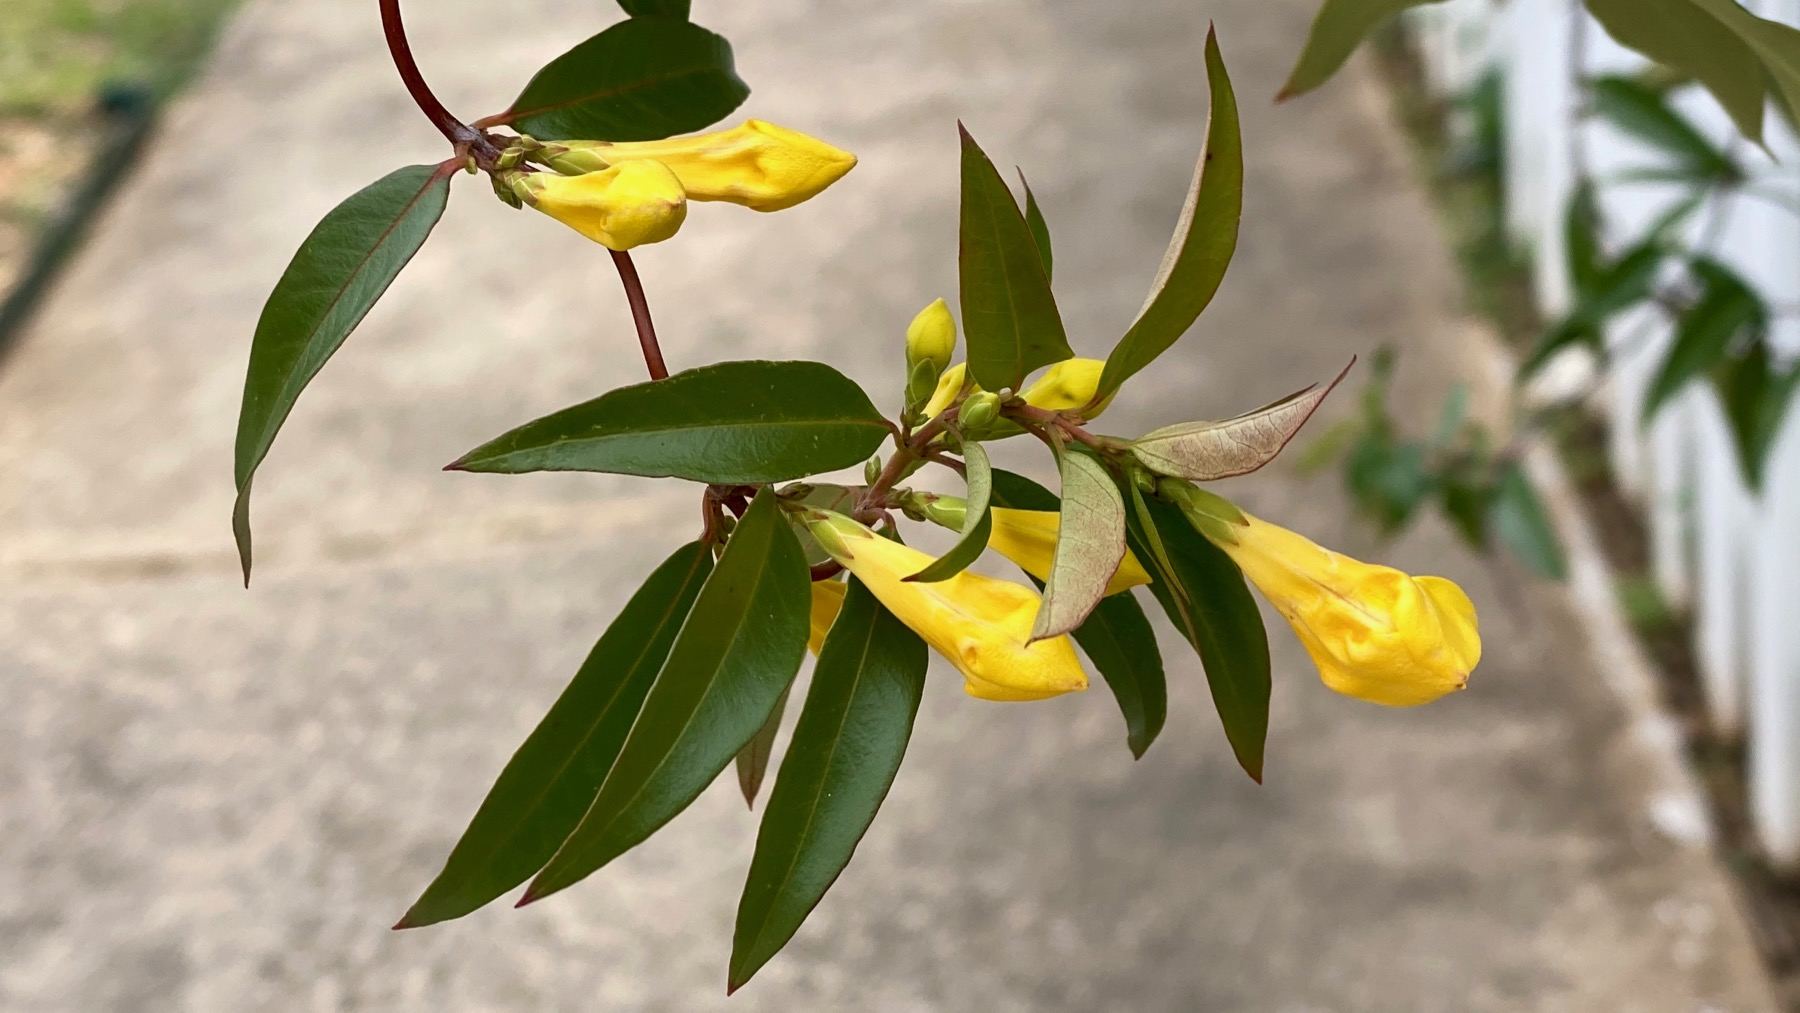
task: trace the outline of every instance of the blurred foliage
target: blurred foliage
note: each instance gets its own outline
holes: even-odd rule
[[[162,94],[180,83],[205,53],[224,14],[233,9],[239,0],[8,0],[0,5],[0,37],[7,41],[0,49],[0,115],[67,115],[85,112],[108,83],[123,80],[144,84]]]

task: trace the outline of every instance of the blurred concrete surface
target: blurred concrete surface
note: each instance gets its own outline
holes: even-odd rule
[[[449,1009],[1670,1010],[1762,1008],[1766,986],[1723,879],[1704,852],[1651,829],[1657,785],[1560,592],[1533,587],[1513,610],[1486,569],[1433,525],[1383,547],[1349,517],[1335,483],[1278,467],[1232,487],[1249,507],[1333,545],[1462,580],[1482,607],[1488,653],[1469,692],[1426,710],[1392,713],[1327,693],[1279,622],[1271,627],[1278,681],[1266,787],[1235,770],[1193,660],[1166,638],[1174,703],[1166,733],[1135,765],[1106,691],[1031,706],[981,705],[936,677],[893,796],[849,870],[789,949],[729,1004],[722,995],[731,919],[755,830],[728,776],[655,840],[555,901],[399,935],[386,929],[438,866],[497,771],[641,575],[690,529],[691,487],[590,476],[504,478],[440,474],[440,464],[515,423],[640,377],[623,301],[600,251],[462,180],[440,232],[304,398],[258,481],[256,586],[236,587],[228,527],[231,436],[248,339],[263,297],[303,235],[333,202],[397,164],[441,157],[388,67],[368,0],[254,0],[0,376],[0,1008],[23,1010]],[[776,216],[697,206],[680,238],[639,257],[676,368],[728,356],[821,356],[893,400],[903,325],[931,297],[954,294],[956,117],[1001,161],[1026,166],[1056,233],[1060,298],[1078,349],[1100,355],[1137,308],[1178,206],[1204,121],[1202,36],[1214,18],[1242,94],[1250,167],[1243,244],[1219,300],[1177,352],[1133,387],[1106,421],[1116,431],[1241,410],[1317,379],[1386,341],[1402,346],[1405,388],[1434,393],[1469,370],[1454,273],[1376,86],[1360,66],[1314,97],[1276,108],[1268,101],[1307,28],[1312,3],[1227,0],[1098,5],[976,0],[861,5],[697,2],[699,18],[731,37],[754,93],[745,111],[819,134],[862,155],[858,170],[816,202]],[[449,105],[472,116],[499,108],[534,67],[614,15],[600,0],[414,3],[416,49]]]

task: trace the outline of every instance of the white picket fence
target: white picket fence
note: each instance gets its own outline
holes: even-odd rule
[[[1693,386],[1646,430],[1638,419],[1644,391],[1670,336],[1652,315],[1619,322],[1611,335],[1617,357],[1602,398],[1613,423],[1611,457],[1618,482],[1646,511],[1652,535],[1655,578],[1668,599],[1693,611],[1703,681],[1718,728],[1747,742],[1752,815],[1761,841],[1776,863],[1800,872],[1800,410],[1790,411],[1759,497],[1751,494],[1741,477],[1717,399],[1702,385]],[[1508,224],[1533,257],[1536,296],[1547,315],[1565,311],[1571,297],[1562,245],[1562,220],[1579,156],[1596,175],[1653,161],[1639,144],[1606,126],[1572,116],[1577,73],[1620,73],[1640,68],[1643,58],[1619,46],[1571,0],[1451,0],[1414,9],[1407,18],[1431,84],[1446,94],[1461,92],[1492,66],[1504,72]],[[1694,238],[1711,235],[1706,248],[1753,283],[1784,313],[1773,338],[1783,353],[1800,356],[1800,218],[1762,198],[1739,195],[1695,217]],[[1767,155],[1746,141],[1730,142],[1739,160],[1754,167],[1757,188],[1800,200],[1800,145],[1771,109]],[[1615,238],[1631,239],[1670,204],[1678,190],[1666,185],[1604,186],[1602,208]],[[1686,89],[1679,97],[1681,110],[1724,144],[1735,134],[1724,112],[1699,89]],[[1765,17],[1800,25],[1800,0],[1745,0],[1745,6]]]

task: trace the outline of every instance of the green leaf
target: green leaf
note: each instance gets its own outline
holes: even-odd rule
[[[1702,295],[1680,318],[1661,367],[1648,385],[1639,424],[1647,427],[1669,400],[1690,382],[1707,375],[1723,364],[1743,335],[1760,334],[1767,325],[1768,309],[1756,291],[1722,263],[1702,258],[1691,264],[1696,278],[1703,284]]]
[[[904,754],[922,696],[929,655],[923,641],[880,606],[864,586],[852,578],[843,608],[822,648],[812,684],[766,808],[736,920],[727,989],[735,991],[784,946],[847,865],[892,784]]]
[[[371,309],[432,231],[447,204],[451,164],[421,165],[399,169],[340,203],[314,228],[276,284],[262,312],[254,336],[237,431],[234,463],[237,493],[232,524],[246,584],[251,566],[250,495],[254,475],[303,389]]]
[[[1054,260],[1051,239],[1047,223],[1022,170],[1019,170],[1020,183],[1025,195],[1025,219],[1032,235],[1043,267],[1045,277],[1047,281],[1052,279]]]
[[[652,17],[670,18],[685,21],[690,17],[691,0],[619,0],[620,5],[631,18]]]
[[[786,480],[860,464],[878,447],[890,431],[862,389],[834,369],[815,361],[725,361],[672,375],[665,379],[625,387],[521,426],[465,454],[447,469],[512,474],[540,471],[594,471],[725,484],[756,484]]]
[[[1669,106],[1663,94],[1632,78],[1617,76],[1606,76],[1589,81],[1593,111],[1623,132],[1650,145],[1671,158],[1680,168],[1683,179],[1711,182],[1739,175],[1731,159],[1696,128]]]
[[[1117,390],[1125,381],[1155,360],[1189,329],[1214,296],[1234,255],[1242,209],[1243,171],[1242,144],[1236,99],[1213,31],[1209,31],[1205,51],[1211,106],[1206,139],[1182,212],[1148,298],[1139,315],[1109,355],[1097,388],[1096,401]]]
[[[965,512],[958,540],[947,553],[905,580],[928,583],[943,581],[963,571],[985,552],[992,529],[990,508],[991,468],[988,455],[977,442],[965,442],[963,446],[966,485]]]
[[[1267,638],[1260,612],[1236,564],[1195,529],[1177,508],[1157,498],[1144,500],[1147,523],[1134,516],[1129,530],[1133,551],[1142,559],[1158,559],[1144,549],[1149,538],[1158,538],[1166,548],[1168,564],[1159,563],[1150,589],[1179,632],[1197,650],[1203,662],[1213,700],[1236,758],[1245,771],[1260,784],[1268,726],[1271,679]]]
[[[395,927],[418,927],[467,915],[526,880],[550,859],[591,805],[712,566],[711,547],[696,541],[676,551],[651,574],[598,641],[566,689],[503,770],[440,873]]]
[[[1564,221],[1564,247],[1573,289],[1578,293],[1592,292],[1601,281],[1607,268],[1600,235],[1601,221],[1596,189],[1592,180],[1584,178],[1578,182],[1567,204]]]
[[[1791,113],[1800,108],[1800,30],[1786,24],[1756,16],[1732,0],[1691,0],[1695,5],[1709,13],[1747,45],[1763,65],[1774,100]],[[1740,125],[1746,135],[1760,142],[1761,136]]]
[[[1714,382],[1731,430],[1740,465],[1747,485],[1754,491],[1761,491],[1769,451],[1780,434],[1783,420],[1800,382],[1800,365],[1791,365],[1784,371],[1775,370],[1766,343],[1759,339],[1744,352],[1715,371]]]
[[[961,123],[961,200],[959,246],[960,295],[969,375],[986,391],[1017,390],[1026,375],[1038,368],[1073,357],[1038,246],[1004,179]]]
[[[700,592],[612,768],[580,823],[533,881],[520,904],[533,902],[576,883],[645,839],[687,807],[757,733],[796,674],[807,645],[811,580],[797,540],[782,516],[774,491],[764,488],[736,526],[715,569]]]
[[[1069,633],[1081,626],[1102,599],[1125,554],[1125,508],[1121,494],[1106,466],[1090,454],[1068,448],[1058,454],[1061,483],[1060,518],[1049,574],[1030,640],[1037,641]]]
[[[1325,0],[1314,20],[1303,50],[1286,83],[1277,96],[1277,102],[1311,91],[1335,74],[1370,33],[1382,22],[1406,9],[1439,0]]]
[[[1715,17],[1699,9],[1693,0],[1585,0],[1587,8],[1617,42],[1700,82],[1717,99],[1745,137],[1761,143],[1766,81],[1759,60],[1744,40]]]
[[[1485,553],[1490,548],[1489,522],[1496,493],[1495,487],[1483,481],[1475,481],[1462,474],[1451,473],[1440,483],[1441,509],[1470,549]]]
[[[1523,382],[1549,362],[1559,351],[1576,344],[1587,344],[1598,352],[1601,348],[1601,329],[1610,317],[1649,298],[1668,251],[1661,236],[1653,235],[1623,252],[1599,277],[1591,291],[1579,294],[1578,302],[1564,318],[1551,326],[1521,364],[1515,381]]]
[[[704,129],[733,112],[749,94],[749,88],[737,75],[729,42],[714,33],[686,21],[667,17],[635,17],[611,26],[553,60],[533,77],[501,120],[537,138],[621,141],[652,140]]]
[[[1127,725],[1127,743],[1135,758],[1141,757],[1163,728],[1167,713],[1167,693],[1164,669],[1153,630],[1135,598],[1127,592],[1106,597],[1072,635],[1108,685]],[[1057,496],[1031,480],[1001,469],[994,472],[994,505],[1023,510],[1058,511],[1061,505]],[[1030,578],[1041,588],[1043,582]]]
[[[1158,474],[1198,481],[1212,481],[1254,472],[1272,461],[1294,437],[1349,371],[1349,365],[1323,388],[1316,384],[1245,414],[1227,420],[1188,422],[1157,429],[1131,442],[1129,451],[1141,464]]]
[[[1348,459],[1345,473],[1348,488],[1359,509],[1386,534],[1392,534],[1405,526],[1433,489],[1433,476],[1427,465],[1425,450],[1421,445],[1393,441],[1390,436],[1368,430]]]
[[[1567,565],[1561,544],[1545,511],[1522,468],[1515,463],[1501,473],[1494,490],[1488,523],[1497,540],[1534,571],[1548,578],[1562,581],[1567,575]]]
[[[753,809],[755,800],[765,776],[766,770],[773,753],[774,746],[791,687],[782,691],[763,726],[751,740],[736,756],[735,763],[738,782],[747,806]]]

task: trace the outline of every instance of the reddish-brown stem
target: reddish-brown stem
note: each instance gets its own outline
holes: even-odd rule
[[[625,290],[632,314],[645,364],[652,380],[667,378],[668,372],[656,334],[642,283],[631,257],[625,251],[609,251]]]
[[[483,167],[490,167],[499,154],[483,133],[457,119],[434,94],[424,79],[411,50],[400,14],[399,0],[378,0],[384,33],[391,57],[404,84],[415,103],[426,117],[453,145],[466,146]]]
[[[1029,430],[1051,429],[1073,440],[1103,453],[1115,452],[1120,448],[1116,442],[1090,433],[1076,420],[1062,413],[1039,408],[1022,401],[1016,401],[1002,407],[1002,414],[1025,426]]]
[[[834,560],[827,560],[810,566],[811,579],[815,582],[831,579],[843,571],[844,567]]]

